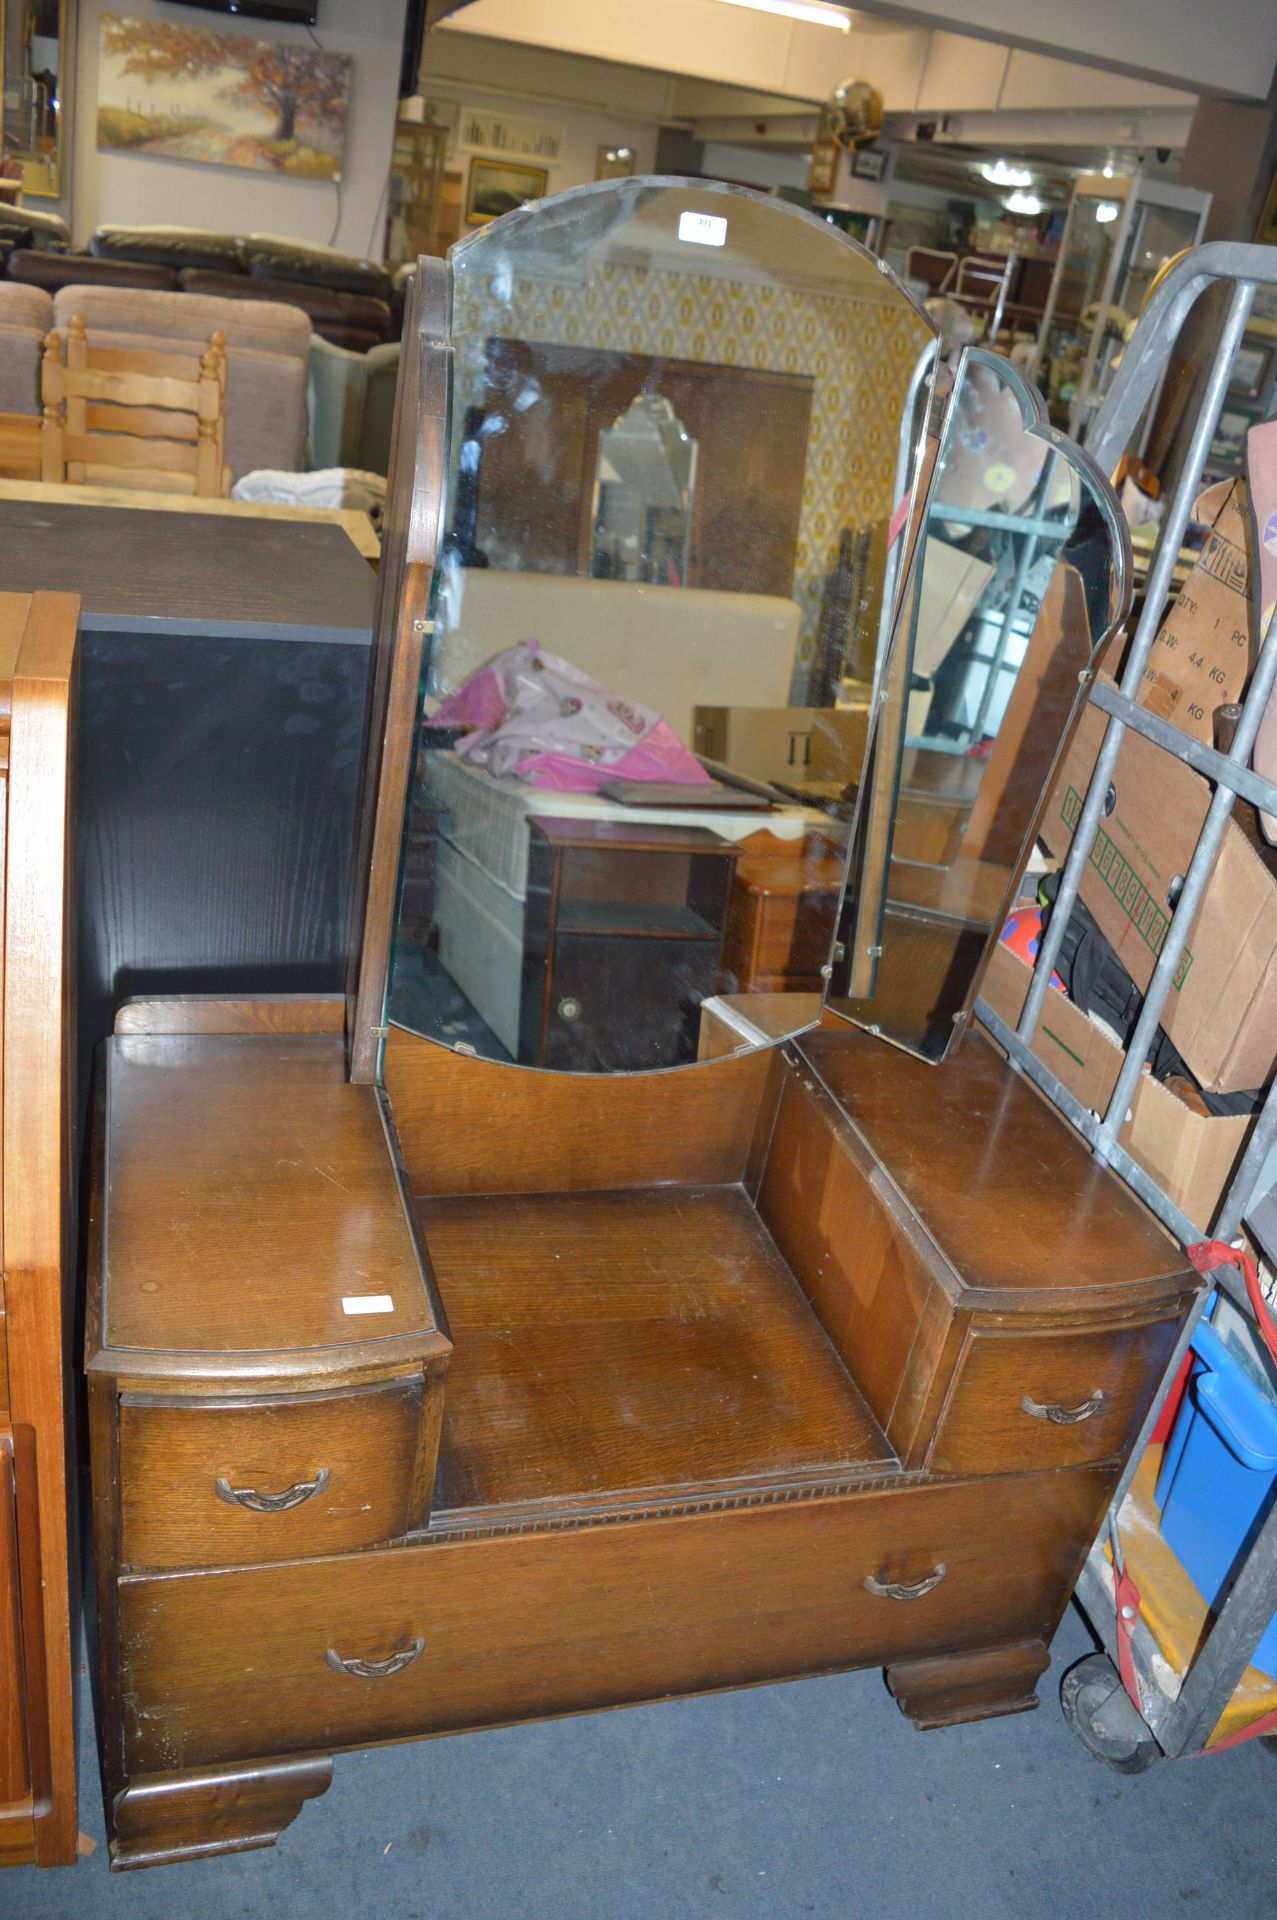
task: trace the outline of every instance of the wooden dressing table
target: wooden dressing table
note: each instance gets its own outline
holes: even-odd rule
[[[348,1004],[297,999],[155,1001],[122,1007],[98,1077],[87,1334],[106,1788],[113,1865],[137,1866],[268,1844],[329,1781],[333,1754],[352,1748],[858,1666],[882,1665],[901,1708],[922,1727],[1032,1708],[1053,1633],[1197,1281],[1176,1246],[984,1040],[972,1034],[934,1066],[821,1011],[812,994],[759,996],[775,1044],[653,1073],[552,1072],[515,1067],[396,1024],[393,990],[395,899],[426,639],[442,692],[457,597],[433,596],[450,377],[479,378],[489,318],[448,340],[441,266],[423,261],[408,330],[380,589],[360,962]],[[454,256],[454,317],[471,267],[520,244],[606,247],[619,228],[630,266],[638,234],[658,259],[669,209],[719,217],[767,262],[775,223],[799,245],[806,289],[829,260],[871,302],[900,298],[855,246],[795,209],[703,183],[627,182],[580,190],[495,224]],[[733,1029],[706,1012],[701,1051],[721,1052]],[[547,430],[531,398],[525,441]]]

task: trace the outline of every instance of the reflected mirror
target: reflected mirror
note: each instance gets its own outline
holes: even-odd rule
[[[866,741],[893,495],[914,457],[911,378],[934,329],[880,263],[828,223],[783,201],[703,182],[613,180],[521,208],[463,241],[450,255],[449,406],[444,504],[401,870],[388,1019],[453,1047],[534,1067],[596,1072],[662,1069],[743,1049],[811,1025],[825,985]]]
[[[595,474],[591,577],[687,586],[690,554],[691,512],[698,445],[677,418],[668,399],[640,391],[617,423],[599,434]]]
[[[19,167],[23,195],[56,198],[61,194],[60,165],[60,83],[65,61],[65,0],[3,0],[3,158]]]
[[[940,1060],[970,1014],[981,964],[1009,909],[1049,783],[1051,767],[1082,700],[1080,677],[1130,607],[1129,537],[1110,487],[1079,448],[1049,427],[1039,398],[1000,357],[975,349],[962,362],[946,419],[889,665],[871,778],[858,817],[845,915],[845,951],[829,1001],[834,1010],[930,1060]]]

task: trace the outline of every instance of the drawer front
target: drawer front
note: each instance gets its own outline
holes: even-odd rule
[[[977,1328],[968,1338],[927,1465],[940,1472],[1011,1472],[1103,1460],[1125,1455],[1170,1355],[1179,1321],[1171,1318],[1134,1327],[1088,1332],[1003,1333]]]
[[[121,1560],[124,1567],[178,1569],[236,1565],[345,1551],[397,1538],[422,1518],[414,1510],[414,1484],[423,1406],[422,1377],[416,1375],[390,1383],[338,1394],[262,1402],[165,1404],[129,1396],[120,1401]]]
[[[685,1517],[400,1548],[312,1564],[120,1583],[120,1630],[127,1772],[136,1774],[491,1725],[1028,1638],[1050,1638],[1113,1483],[1108,1471],[1082,1471],[935,1485]]]

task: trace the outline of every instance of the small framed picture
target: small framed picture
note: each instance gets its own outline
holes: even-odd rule
[[[548,182],[548,169],[496,160],[475,158],[471,163],[465,217],[469,226],[484,225],[528,201],[535,201],[545,195]]]
[[[1231,391],[1247,397],[1255,397],[1259,395],[1264,384],[1272,352],[1272,347],[1244,344],[1236,351],[1230,384]]]
[[[1209,457],[1212,462],[1221,465],[1240,467],[1245,457],[1247,435],[1251,428],[1260,422],[1259,410],[1226,406],[1221,414]]]
[[[816,139],[812,150],[807,185],[808,192],[818,195],[832,193],[836,176],[839,150],[833,139]]]
[[[635,171],[637,152],[631,145],[598,146],[596,153],[595,180],[602,180],[632,176]]]
[[[856,152],[852,160],[852,172],[854,176],[879,184],[884,178],[888,167],[889,155],[888,150],[870,147]]]

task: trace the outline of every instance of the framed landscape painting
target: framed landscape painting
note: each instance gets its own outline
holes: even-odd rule
[[[146,155],[323,180],[340,179],[351,72],[351,58],[301,46],[261,40],[158,19],[136,19],[105,12],[100,21],[97,133],[98,150]]]
[[[548,168],[508,163],[503,160],[476,159],[471,162],[465,221],[472,226],[485,224],[527,201],[534,201],[545,195],[548,182]]]

